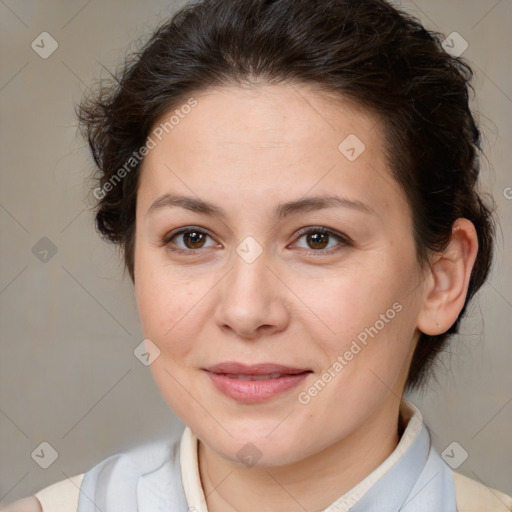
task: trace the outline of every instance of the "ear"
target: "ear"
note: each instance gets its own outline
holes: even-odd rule
[[[472,269],[475,262],[478,249],[478,237],[474,226],[468,219],[460,218],[453,225],[451,238],[449,244],[443,252],[437,253],[430,267],[430,273],[424,301],[418,317],[418,329],[428,335],[437,335],[447,331],[455,322],[464,305]]]

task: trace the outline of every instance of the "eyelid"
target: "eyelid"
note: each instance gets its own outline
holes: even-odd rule
[[[316,255],[323,254],[330,254],[334,251],[339,250],[340,246],[349,247],[353,245],[352,239],[346,235],[339,232],[333,229],[322,226],[308,226],[298,231],[296,238],[295,243],[301,238],[305,235],[312,233],[321,233],[326,234],[337,239],[339,243],[334,247],[325,250],[321,249],[305,249],[309,255],[312,253]]]
[[[163,246],[168,246],[171,242],[171,240],[177,236],[181,235],[185,233],[195,231],[207,236],[214,240],[213,236],[206,229],[196,226],[191,225],[176,229],[166,234],[163,238],[161,244]],[[193,249],[183,249],[179,247],[175,249],[171,249],[172,251],[193,254],[204,249],[205,248]]]
[[[307,254],[313,254],[317,255],[326,254],[330,254],[335,251],[344,246],[347,247],[353,245],[353,241],[347,235],[340,233],[333,229],[322,226],[307,226],[299,230],[295,236],[295,240],[292,245],[305,235],[312,233],[319,233],[326,234],[334,238],[339,242],[336,246],[329,249],[304,249]],[[204,228],[192,225],[190,226],[185,226],[172,231],[164,236],[161,243],[162,246],[168,246],[172,239],[184,233],[195,231],[207,236],[214,240],[214,237]],[[209,247],[203,247],[196,249],[184,249],[177,247],[169,250],[180,253],[194,254],[203,250]]]
[[[298,237],[302,236],[311,232],[319,232],[329,234],[334,236],[348,243],[353,241],[348,236],[333,229],[323,226],[317,225],[312,226],[308,226],[300,229],[297,233]]]
[[[184,226],[180,228],[178,228],[169,232],[164,235],[163,240],[164,243],[168,243],[171,239],[180,234],[182,234],[191,231],[196,231],[209,235],[209,233],[203,228],[198,227],[200,226],[189,225],[191,226]]]

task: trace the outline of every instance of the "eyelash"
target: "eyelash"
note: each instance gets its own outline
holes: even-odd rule
[[[299,231],[297,241],[299,240],[304,236],[310,234],[325,234],[336,239],[338,243],[334,248],[326,249],[306,250],[306,254],[315,256],[322,255],[329,255],[339,250],[344,247],[350,247],[354,245],[351,239],[345,235],[340,234],[330,229],[322,227],[308,227]],[[195,232],[212,238],[206,230],[192,226],[189,226],[167,234],[162,240],[161,245],[167,247],[167,249],[175,253],[192,256],[204,250],[204,248],[196,249],[191,249],[171,248],[169,245],[172,239],[180,235],[192,232]]]

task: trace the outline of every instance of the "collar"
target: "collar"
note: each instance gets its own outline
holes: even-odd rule
[[[401,421],[405,429],[396,448],[385,461],[358,484],[330,505],[324,512],[369,512],[373,511],[386,512],[405,511],[418,512],[456,512],[454,484],[451,472],[432,445],[429,434],[419,410],[409,401],[402,399],[399,411]],[[183,433],[180,444],[180,464],[182,481],[189,509],[198,512],[208,512],[199,474],[197,449],[198,439],[187,426]]]
[[[80,487],[78,512],[166,512],[170,510],[177,512],[208,512],[200,480],[197,453],[198,440],[187,427],[180,437],[153,442],[135,448],[125,453],[113,455],[97,464],[85,474]],[[431,445],[429,433],[418,410],[404,399],[400,408],[401,419],[405,429],[395,450],[383,463],[352,489],[332,503],[324,512],[447,512],[456,512],[454,482],[451,470]]]

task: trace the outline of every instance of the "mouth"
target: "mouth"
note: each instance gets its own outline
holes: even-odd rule
[[[286,374],[275,373],[271,374],[264,374],[260,375],[254,374],[255,375],[233,374],[216,374],[218,375],[222,375],[229,378],[233,379],[242,380],[263,380],[276,379],[290,374]]]
[[[215,388],[223,394],[239,402],[246,403],[254,403],[266,401],[294,388],[313,371],[309,369],[285,366],[271,363],[262,363],[254,365],[246,365],[236,362],[227,362],[215,365],[205,369]]]

